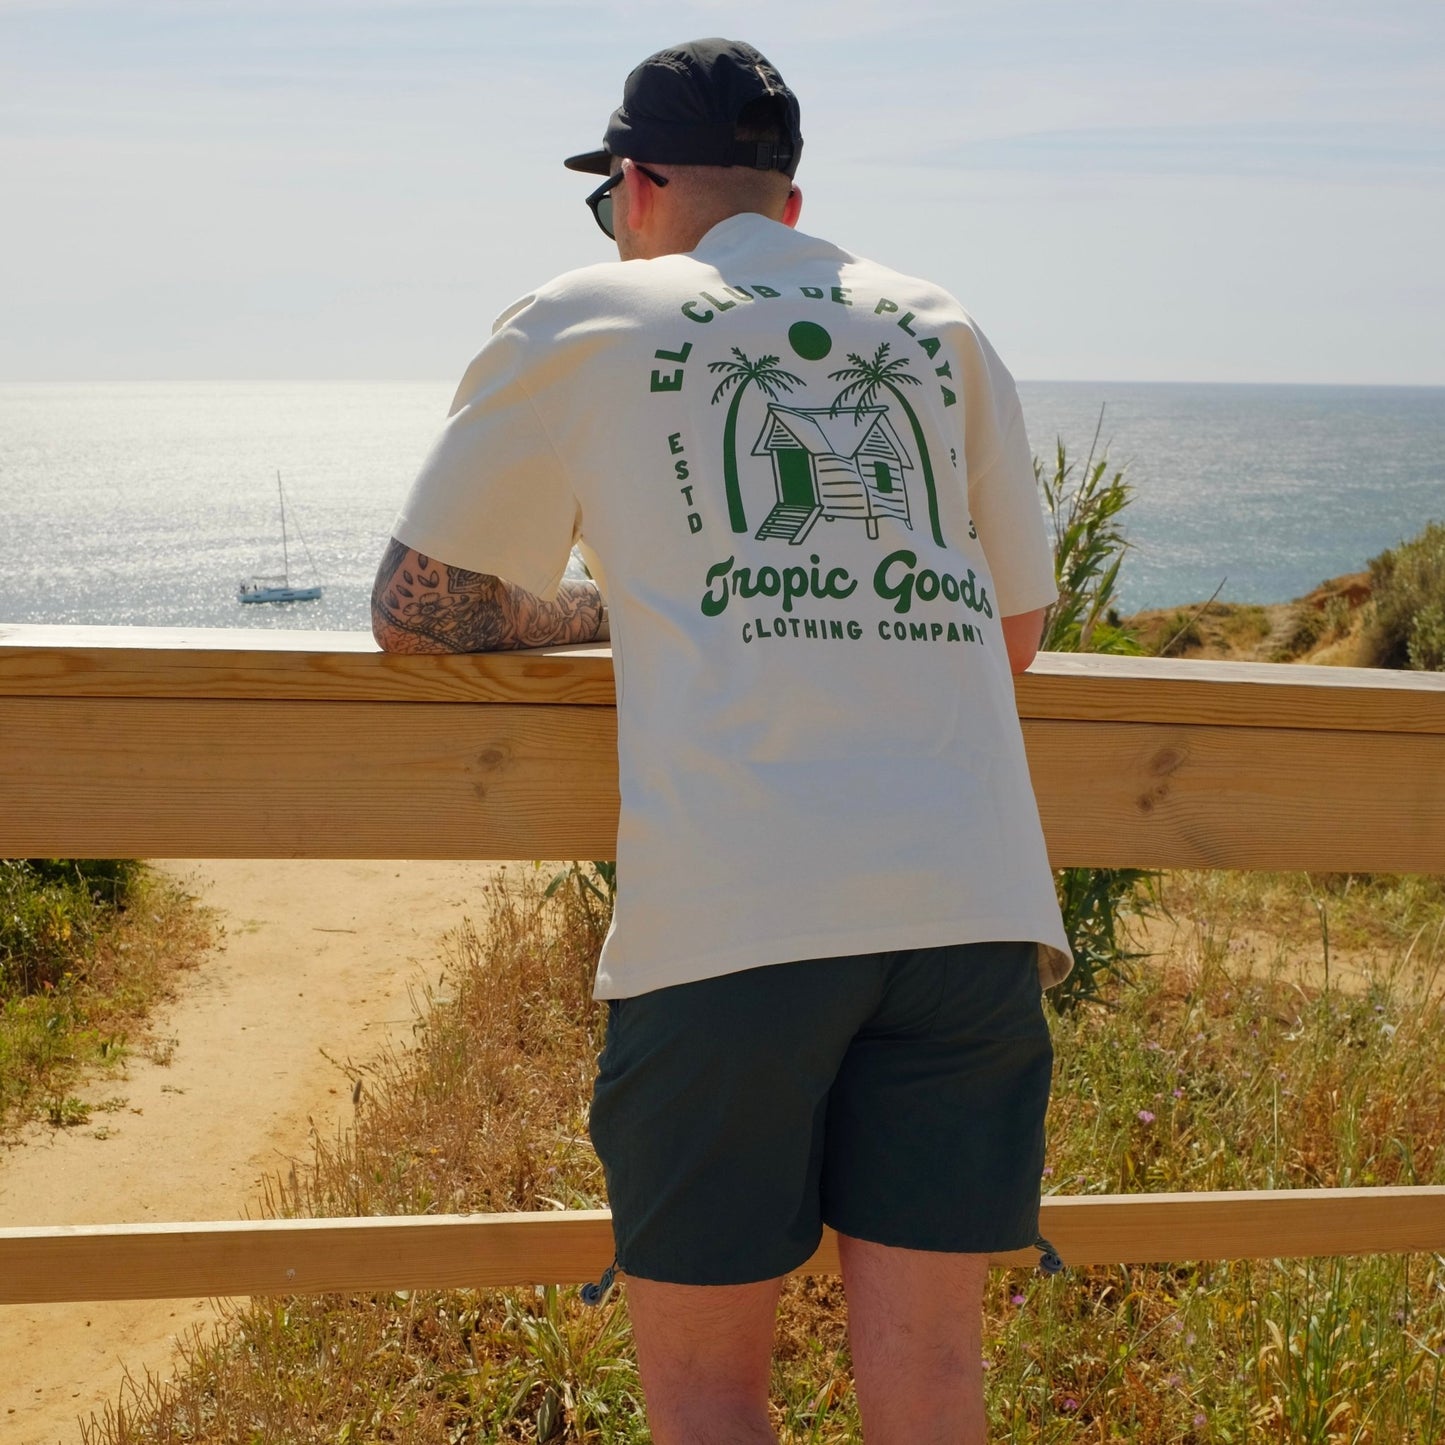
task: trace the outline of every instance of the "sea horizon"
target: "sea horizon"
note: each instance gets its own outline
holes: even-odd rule
[[[0,622],[267,627],[366,631],[373,572],[405,492],[445,419],[455,380],[131,381],[0,383]],[[1120,572],[1121,612],[1202,602],[1283,603],[1304,595],[1329,578],[1364,570],[1370,559],[1445,517],[1445,386],[1429,384],[1044,380],[1018,382],[1033,453],[1051,471],[1058,437],[1081,467],[1095,441],[1134,489],[1122,521],[1131,545]],[[319,602],[284,606],[237,606],[236,582],[253,573],[278,571],[281,558],[275,472],[285,479],[289,512],[326,594]]]

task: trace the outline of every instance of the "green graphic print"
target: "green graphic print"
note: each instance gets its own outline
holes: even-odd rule
[[[715,558],[707,567],[697,606],[706,618],[736,617],[742,645],[781,639],[811,643],[858,642],[874,633],[886,643],[959,643],[987,646],[985,623],[995,618],[988,577],[968,565],[973,553],[921,559],[908,478],[922,476],[932,542],[947,553],[940,517],[940,499],[923,420],[905,392],[929,380],[889,341],[880,342],[868,353],[845,351],[847,366],[824,370],[835,341],[827,327],[803,318],[786,327],[786,341],[803,375],[784,369],[776,353],[751,357],[737,345],[729,348],[731,358],[705,363],[716,380],[708,409],[727,403],[722,434],[723,474],[730,532],[799,549],[762,564],[750,548]],[[916,534],[911,546],[895,534],[866,575],[857,575],[828,555],[818,522],[861,521],[871,542],[879,542],[885,520]],[[917,315],[885,297],[876,299],[875,315],[899,313],[893,324],[914,341],[940,379],[957,383],[939,336],[914,332]],[[705,313],[690,299],[681,309],[691,322],[705,324],[744,301],[779,298],[781,290],[753,284],[752,293],[730,286],[726,303],[704,291]],[[666,441],[677,479],[687,484],[691,469],[679,430]],[[652,372],[650,390],[675,393],[683,384],[681,365],[672,375]],[[654,353],[661,360],[685,364],[692,345]],[[707,535],[700,509],[686,516],[690,534]],[[772,506],[759,521],[767,472],[773,489]],[[942,406],[956,405],[956,391],[940,383]],[[852,306],[845,286],[831,288],[834,302]],[[761,394],[744,416],[743,397],[751,387]],[[822,287],[801,287],[809,301],[825,299]],[[687,507],[695,506],[691,482],[680,489]],[[882,604],[883,615],[865,615]]]
[[[880,389],[886,389],[902,408],[910,424],[919,454],[928,502],[930,525],[934,542],[942,548],[945,544],[939,521],[936,486],[925,439],[918,417],[900,389],[900,385],[920,385],[919,378],[907,372],[908,359],[900,356],[887,361],[890,343],[884,342],[879,344],[871,360],[866,360],[856,353],[847,353],[851,366],[829,374],[831,380],[847,382],[835,399],[832,408],[835,414],[847,405],[850,395],[855,397],[852,407],[855,413],[870,406]]]
[[[778,400],[778,388],[787,393],[804,384],[802,378],[781,368],[778,355],[765,355],[753,362],[740,348],[732,347],[736,362],[722,361],[709,363],[709,371],[725,373],[712,395],[712,404],[717,405],[730,389],[734,388],[724,428],[724,477],[730,524],[735,533],[747,532],[748,526],[742,502],[736,455],[736,428],[740,401],[749,384],[755,385],[772,400]]]
[[[892,425],[886,407],[794,407],[772,403],[751,454],[771,458],[777,502],[754,536],[759,540],[781,538],[800,546],[820,516],[830,522],[845,518],[865,521],[869,539],[878,539],[880,517],[893,517],[912,529],[904,473],[913,469],[913,460]]]
[[[901,388],[921,385],[905,356],[890,357],[890,343],[882,342],[870,358],[848,352],[849,366],[828,374],[830,380],[845,383],[828,406],[789,406],[781,398],[806,385],[803,378],[781,367],[779,356],[770,354],[753,359],[737,347],[731,348],[734,359],[710,362],[707,369],[722,376],[710,398],[713,406],[730,397],[723,434],[723,471],[729,522],[733,533],[749,532],[739,468],[737,431],[742,398],[750,385],[769,398],[763,427],[750,448],[750,455],[770,460],[777,501],[754,534],[757,540],[779,539],[800,546],[818,520],[863,519],[870,538],[878,538],[880,517],[892,517],[913,529],[905,473],[916,469],[914,459],[892,422],[892,405],[876,400],[885,390],[907,418],[927,494],[929,524],[935,543],[945,546],[939,519],[936,482],[921,422]],[[832,345],[826,331],[812,323],[797,323],[789,334],[790,343],[803,360],[821,360]]]

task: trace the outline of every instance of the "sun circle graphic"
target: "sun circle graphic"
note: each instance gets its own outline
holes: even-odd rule
[[[819,361],[828,355],[832,346],[832,338],[822,326],[810,321],[800,321],[791,326],[788,333],[788,340],[795,353],[804,360]]]

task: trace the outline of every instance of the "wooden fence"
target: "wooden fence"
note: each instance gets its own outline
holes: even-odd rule
[[[609,650],[595,647],[447,658],[384,656],[357,634],[0,626],[0,856],[596,858],[613,856],[617,816],[614,698]],[[1045,655],[1016,683],[1017,702],[1054,865],[1445,873],[1445,677],[1345,669]],[[0,1230],[0,1303],[575,1282],[596,1277],[611,1255],[610,1225],[603,1210],[523,1215],[14,1228]],[[1042,1229],[1071,1264],[1445,1250],[1445,1188],[1424,1187],[1047,1198]],[[807,1269],[837,1268],[831,1237]]]

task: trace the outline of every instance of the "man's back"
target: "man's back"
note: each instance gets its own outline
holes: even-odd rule
[[[1020,412],[1008,372],[949,295],[752,213],[715,225],[691,253],[569,272],[508,313],[460,386],[451,422],[397,529],[419,550],[486,562],[503,518],[509,580],[541,592],[577,530],[605,576],[619,680],[622,896],[599,976],[600,995],[627,994],[784,959],[1015,936],[1062,948],[1015,717],[1000,617],[1038,607],[1054,595]]]

